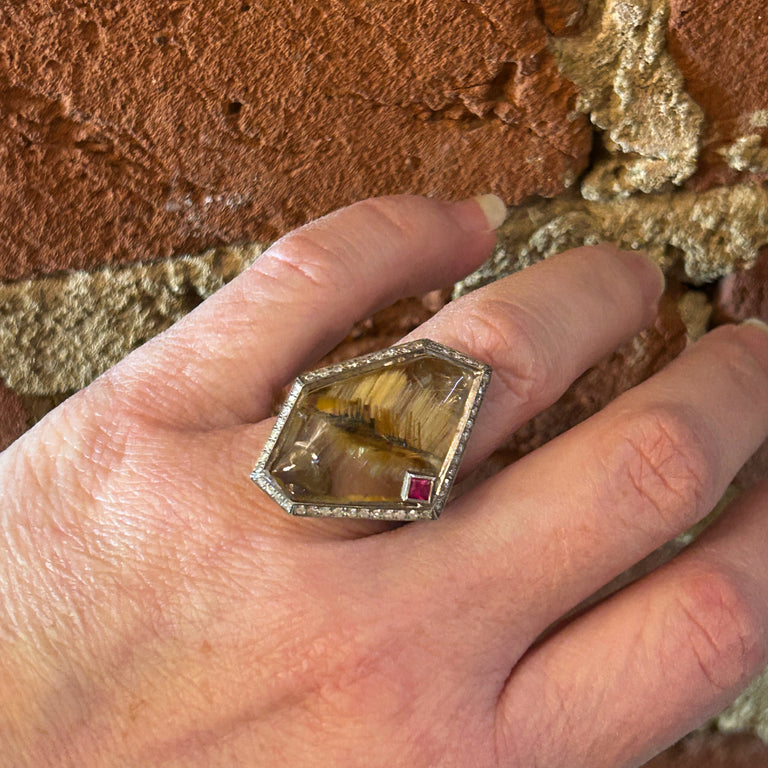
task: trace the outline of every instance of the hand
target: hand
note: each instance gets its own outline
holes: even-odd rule
[[[725,705],[766,661],[768,486],[758,487],[683,554],[647,577],[543,635],[544,631],[612,578],[705,515],[768,432],[768,334],[756,325],[717,328],[649,381],[620,397],[600,413],[454,500],[440,520],[396,527],[362,521],[291,519],[247,477],[272,426],[271,406],[284,385],[334,346],[356,320],[399,298],[450,284],[480,265],[495,241],[481,205],[399,197],[361,202],[287,235],[239,277],[166,333],[146,345],[65,403],[0,456],[0,765],[5,766],[602,766],[637,765]],[[580,373],[652,321],[663,283],[659,269],[643,256],[600,245],[566,253],[454,301],[412,335],[436,339],[492,365],[495,372],[463,465],[471,469],[530,417],[557,399]]]

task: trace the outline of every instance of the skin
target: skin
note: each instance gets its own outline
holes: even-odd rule
[[[285,236],[246,272],[180,322],[73,397],[0,455],[0,766],[49,766],[632,766],[640,764],[730,701],[766,661],[768,485],[756,486],[692,547],[642,580],[564,622],[558,620],[620,572],[705,515],[768,432],[768,332],[755,325],[718,328],[649,381],[620,397],[600,413],[459,497],[438,520],[392,528],[380,523],[289,518],[247,478],[272,425],[271,407],[282,387],[333,347],[356,320],[397,299],[453,283],[485,260],[495,240],[479,204],[397,197],[360,202]],[[451,303],[412,336],[433,338],[491,364],[495,372],[463,465],[470,470],[520,425],[556,399],[581,372],[652,321],[664,280],[645,256],[606,245],[567,252]]]

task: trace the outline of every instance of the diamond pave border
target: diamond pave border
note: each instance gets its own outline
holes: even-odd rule
[[[407,521],[438,518],[445,505],[491,377],[491,367],[460,352],[429,339],[420,339],[302,374],[296,379],[281,409],[274,427],[250,476],[253,481],[288,513],[296,516],[329,517]],[[328,504],[317,505],[292,501],[266,469],[285,425],[302,392],[308,386],[324,379],[332,380],[340,375],[388,367],[425,354],[432,355],[455,363],[474,377],[456,433],[449,448],[440,473],[436,479],[431,500],[427,502],[394,502],[385,506],[380,503],[358,505]]]

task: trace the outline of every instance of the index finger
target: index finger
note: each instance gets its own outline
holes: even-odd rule
[[[152,381],[151,406],[165,422],[183,426],[213,428],[257,421],[269,415],[273,400],[283,385],[340,342],[355,322],[400,298],[450,285],[477,267],[490,253],[495,241],[494,228],[501,224],[506,213],[502,201],[491,194],[454,204],[410,195],[366,200],[339,210],[290,233],[272,246],[248,269],[167,332],[124,361],[112,377],[117,386]]]

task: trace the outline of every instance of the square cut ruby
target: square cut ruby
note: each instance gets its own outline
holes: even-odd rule
[[[432,492],[433,480],[428,478],[412,477],[410,479],[408,490],[408,499],[415,501],[429,501]]]

